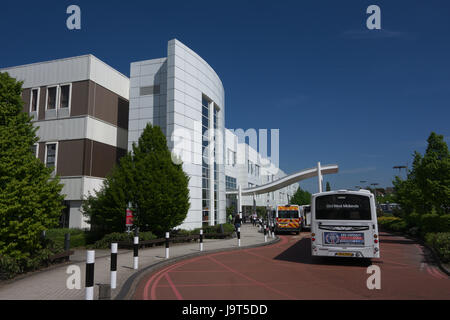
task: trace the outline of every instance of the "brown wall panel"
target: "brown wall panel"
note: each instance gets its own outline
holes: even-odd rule
[[[58,145],[57,173],[61,176],[78,176],[83,175],[84,153],[84,148],[85,142],[84,138],[79,140],[60,141]]]
[[[23,106],[23,112],[28,113],[29,113],[29,109],[30,105],[29,104],[30,102],[31,88],[26,88],[28,89],[23,89],[22,94],[22,99],[24,103]]]
[[[124,149],[118,148],[105,144],[87,139],[80,139],[78,140],[69,140],[59,141],[58,145],[57,174],[61,176],[90,176],[104,178],[110,173],[112,169],[122,156],[126,155],[127,151]],[[46,142],[39,142],[38,158],[44,163]]]
[[[92,149],[93,141],[91,140],[85,139],[84,150],[85,150],[84,157],[83,175],[92,176],[91,172],[92,162]]]
[[[45,142],[39,142],[38,158],[44,163],[45,153]]]
[[[92,82],[94,87],[95,97],[93,111],[92,115],[97,118],[105,121],[112,124],[124,129],[128,129],[128,120],[129,104],[127,100],[122,98],[118,95],[103,87],[97,84]]]
[[[38,119],[41,120],[45,120],[45,112],[46,94],[47,88],[46,86],[42,86],[41,88],[40,86],[40,90],[39,109],[39,115]]]
[[[99,177],[106,177],[110,173],[114,166],[119,160],[122,156],[126,154],[125,150],[108,145],[93,141],[92,158],[92,176]]]
[[[77,82],[73,82],[72,85],[71,108],[71,116],[75,116],[84,115],[88,114],[89,102],[89,91],[90,81],[79,81]]]

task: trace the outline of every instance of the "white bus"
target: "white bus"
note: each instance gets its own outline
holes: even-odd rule
[[[376,210],[374,195],[368,190],[351,191],[345,190],[318,193],[311,196],[311,214],[312,218],[311,227],[311,246],[312,256],[334,256],[345,257],[376,258],[380,257],[379,239]]]
[[[304,205],[299,208],[301,208],[302,222],[302,228],[305,228],[310,229],[311,227],[311,205]]]

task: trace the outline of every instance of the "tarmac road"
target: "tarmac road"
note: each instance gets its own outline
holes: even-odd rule
[[[141,300],[275,300],[322,299],[450,299],[450,278],[440,270],[424,248],[412,240],[386,233],[380,233],[381,259],[361,260],[345,258],[312,257],[310,253],[310,234],[305,232],[298,235],[280,235],[281,240],[277,243],[268,246],[208,254],[177,262],[144,276],[136,287],[133,298]],[[371,276],[367,272],[367,267],[372,264],[379,266],[381,271],[381,289],[367,289],[367,279]]]

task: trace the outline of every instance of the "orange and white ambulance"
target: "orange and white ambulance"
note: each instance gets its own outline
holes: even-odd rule
[[[280,206],[280,205],[276,207],[275,218],[275,233],[282,232],[296,232],[296,235],[300,233],[302,225],[302,218],[300,213],[300,209],[298,205],[286,205]]]

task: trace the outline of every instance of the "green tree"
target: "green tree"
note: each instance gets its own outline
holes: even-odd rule
[[[305,205],[309,205],[311,202],[311,193],[305,190],[303,190],[299,187],[296,192],[292,197],[290,202],[292,203],[290,204]]]
[[[0,255],[10,256],[15,259],[21,264],[29,258],[33,258],[43,246],[40,238],[43,231],[57,226],[62,209],[64,197],[60,194],[62,187],[57,176],[53,177],[51,168],[46,168],[42,162],[32,153],[31,148],[38,140],[36,133],[37,128],[31,123],[31,117],[22,111],[23,103],[21,96],[22,90],[22,82],[18,82],[6,73],[0,73]]]
[[[123,157],[107,178],[101,190],[88,197],[83,207],[85,213],[88,217],[94,231],[102,233],[125,230],[125,222],[126,206],[130,201],[134,214],[134,224],[142,231],[151,231],[161,237],[165,232],[182,223],[186,217],[190,205],[189,200],[188,177],[184,172],[181,164],[177,164],[172,160],[172,156],[167,146],[166,138],[159,127],[148,123],[137,143],[132,145],[132,151]]]
[[[419,152],[414,152],[414,159],[412,168],[408,173],[406,180],[402,180],[397,176],[393,182],[395,194],[395,201],[401,205],[404,214],[408,215],[414,212],[420,215],[426,214],[434,211],[438,214],[442,214],[449,213],[450,207],[450,156],[447,144],[445,142],[443,136],[432,132],[428,139],[428,146],[423,157]]]
[[[326,185],[326,191],[331,191],[331,187],[329,182],[327,182]]]

